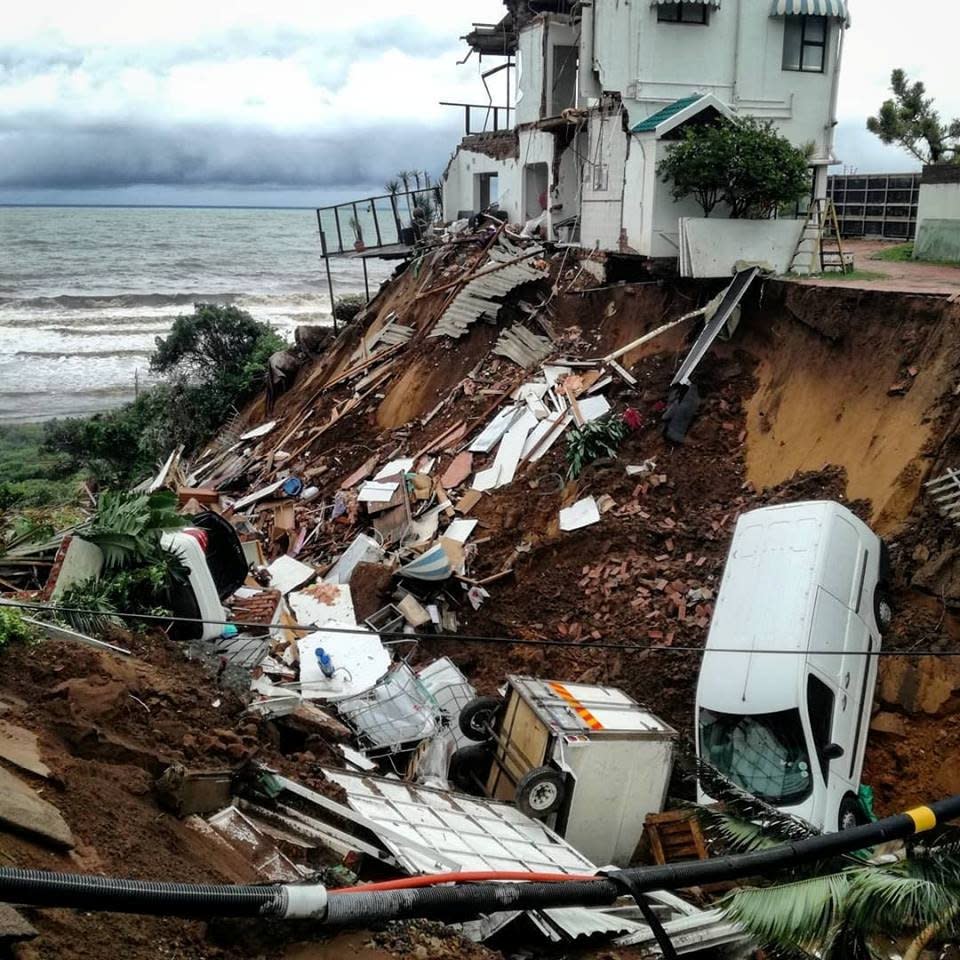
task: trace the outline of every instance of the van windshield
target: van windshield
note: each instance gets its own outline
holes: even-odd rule
[[[701,708],[699,722],[700,756],[737,785],[758,797],[776,805],[790,805],[802,801],[812,790],[810,762],[798,709],[751,715],[727,714]]]

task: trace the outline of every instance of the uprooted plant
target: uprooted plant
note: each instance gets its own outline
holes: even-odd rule
[[[186,570],[179,556],[163,546],[161,538],[164,533],[182,528],[188,520],[176,512],[177,496],[167,490],[153,493],[106,492],[101,496],[96,515],[76,531],[79,537],[98,546],[104,555],[103,572],[66,590],[60,600],[61,616],[70,626],[82,632],[101,632],[110,624],[119,624],[116,614],[121,612],[159,616],[170,615],[170,591],[187,584]]]
[[[603,457],[614,457],[628,430],[628,426],[621,417],[608,417],[603,419],[590,422],[570,430],[567,435],[566,461],[568,468],[568,478],[577,479],[587,465]]]

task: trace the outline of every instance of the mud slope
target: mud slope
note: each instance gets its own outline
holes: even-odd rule
[[[812,291],[796,285],[769,283],[760,309],[750,317],[740,346],[756,356],[758,388],[746,405],[748,438],[746,452],[747,477],[758,489],[780,483],[797,471],[818,470],[826,464],[842,465],[847,470],[849,498],[871,500],[874,525],[883,533],[894,531],[910,511],[926,469],[922,456],[932,440],[938,439],[942,399],[952,394],[957,378],[960,308],[944,299],[906,296],[891,297],[836,289]]]

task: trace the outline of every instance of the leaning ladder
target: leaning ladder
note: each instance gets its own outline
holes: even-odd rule
[[[846,272],[847,269],[835,206],[832,200],[827,198],[817,198],[810,205],[799,240],[790,265],[789,273],[808,274],[816,272]]]

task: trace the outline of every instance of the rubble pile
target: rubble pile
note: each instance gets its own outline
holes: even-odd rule
[[[200,546],[195,591],[203,635],[174,623],[165,634],[118,634],[119,652],[77,645],[78,636],[3,655],[0,694],[26,776],[45,780],[36,797],[56,836],[0,846],[18,864],[173,879],[225,879],[235,882],[317,879],[336,886],[374,877],[486,867],[509,856],[441,846],[453,817],[489,818],[488,834],[511,851],[515,831],[538,838],[536,862],[569,872],[596,869],[572,843],[514,805],[522,777],[496,778],[512,761],[480,741],[504,711],[479,721],[480,738],[468,734],[475,704],[534,677],[589,716],[588,697],[620,694],[674,738],[691,732],[696,675],[734,525],[741,512],[765,504],[820,498],[843,501],[864,519],[876,518],[877,504],[847,497],[847,462],[810,461],[847,401],[809,388],[817,436],[789,434],[781,425],[804,418],[781,399],[791,378],[770,359],[789,332],[791,364],[815,341],[826,356],[839,347],[793,317],[775,283],[741,286],[726,314],[716,313],[730,290],[643,281],[606,286],[602,260],[583,251],[551,250],[500,225],[462,225],[397,272],[346,330],[300,370],[285,393],[255,403],[191,461],[176,450],[143,489],[172,491],[191,525],[176,535]],[[891,543],[902,616],[890,642],[917,642],[944,631],[960,637],[953,614],[911,599],[916,588],[948,598],[956,531],[930,519],[928,505],[899,494],[882,503],[886,519],[904,502]],[[866,768],[882,808],[901,801],[902,784],[924,765],[900,746],[932,733],[923,711],[954,724],[960,677],[925,676],[911,708],[902,705],[911,681],[893,672],[884,681]],[[140,957],[153,937],[175,956],[248,956],[236,941],[212,942],[201,925],[114,918],[91,940],[90,955],[111,935]],[[584,927],[641,942],[650,930],[623,913],[560,918],[532,912],[521,919],[528,936],[569,944]],[[483,956],[485,949],[447,940],[426,927],[399,927],[360,943],[412,955]],[[67,582],[102,563],[79,536],[59,543],[43,598],[53,602]],[[30,915],[43,929],[39,956],[53,956],[79,928]],[[953,432],[953,408],[931,411],[928,451]],[[882,394],[884,404],[919,403],[929,385],[920,366],[909,394]],[[766,485],[755,477],[776,474],[776,443],[796,469]],[[468,936],[495,944],[498,930],[483,922]],[[924,781],[947,793],[946,773],[923,770]],[[896,481],[906,490],[919,466],[911,458]],[[813,312],[822,293],[804,292],[803,310]],[[266,944],[263,956],[284,956],[285,945]]]

